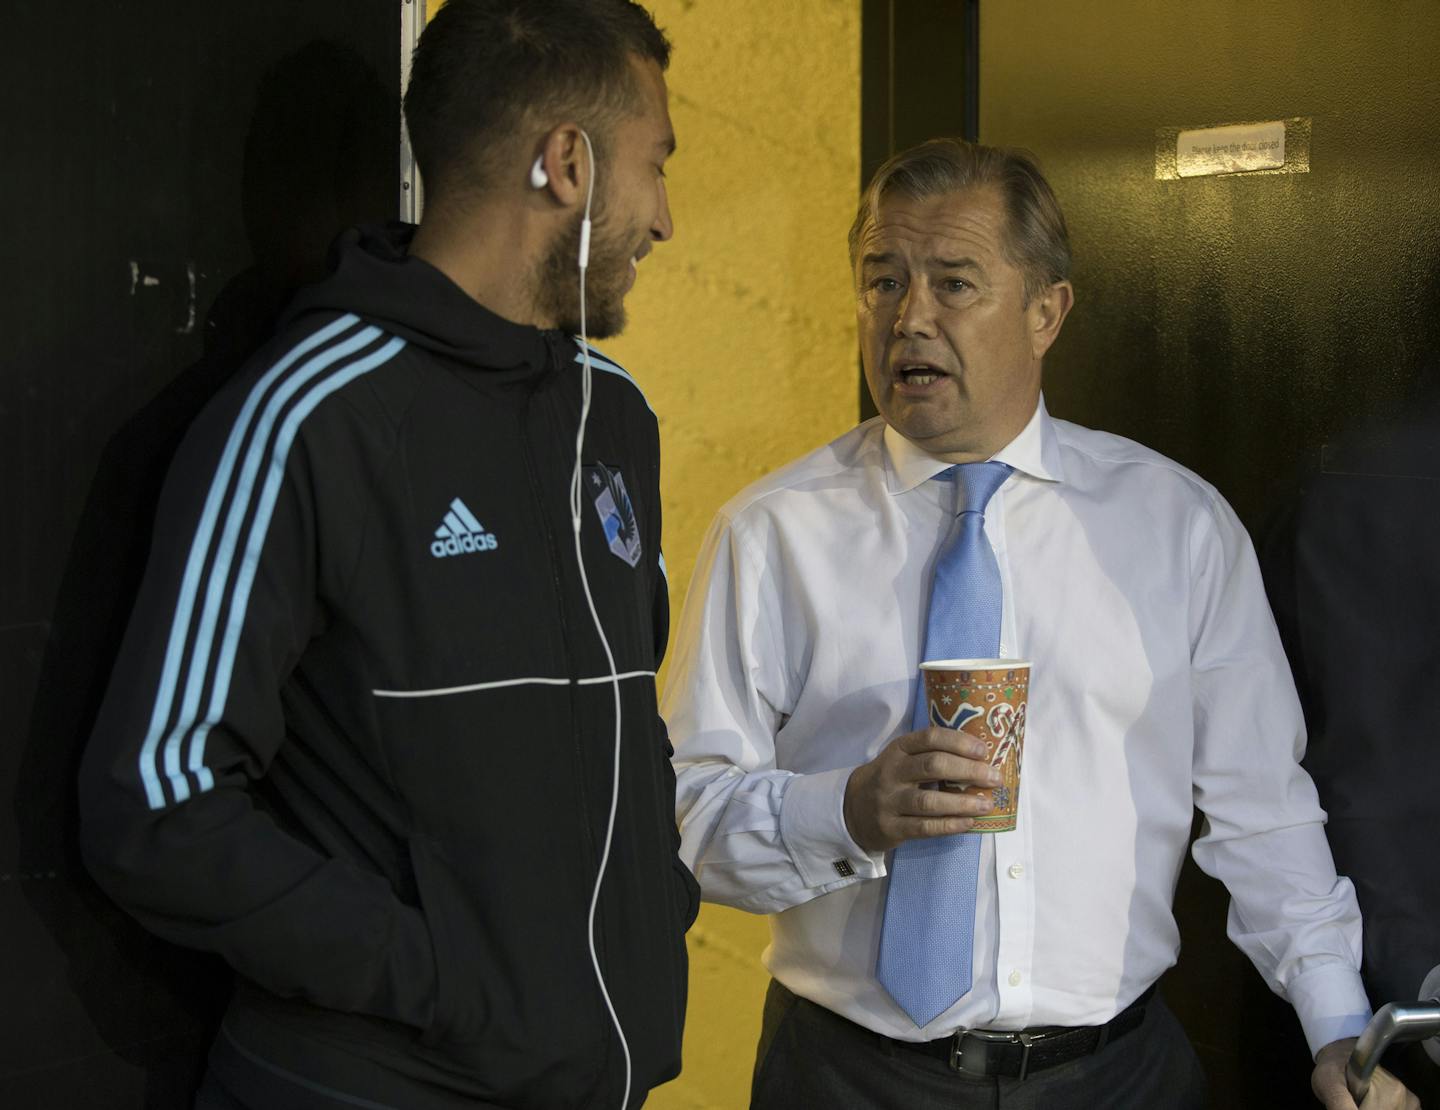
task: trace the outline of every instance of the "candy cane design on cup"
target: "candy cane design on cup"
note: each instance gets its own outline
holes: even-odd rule
[[[1018,812],[1020,776],[1026,727],[1031,663],[1025,660],[989,659],[981,660],[943,660],[922,662],[921,671],[932,725],[960,729],[986,742],[989,764],[1002,772],[1003,784],[992,788],[942,783],[942,788],[959,790],[988,798],[993,803],[991,812],[976,819],[972,832],[1003,832],[1015,829]]]

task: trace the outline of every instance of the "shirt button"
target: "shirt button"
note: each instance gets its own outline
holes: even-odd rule
[[[1010,973],[1008,981],[1011,986],[1019,986],[1022,981],[1022,973],[1018,970],[1014,970]]]
[[[1019,863],[1013,863],[1007,870],[1008,875],[1013,879],[1018,879],[1024,874],[1024,867]]]

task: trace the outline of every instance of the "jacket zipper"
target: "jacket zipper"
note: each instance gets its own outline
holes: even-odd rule
[[[521,423],[521,437],[524,460],[534,502],[538,507],[545,538],[551,574],[551,583],[570,684],[568,690],[571,735],[576,751],[577,768],[583,767],[576,698],[578,674],[577,663],[569,627],[560,553],[547,509],[544,493],[532,447],[530,422],[536,392],[532,391],[526,394]],[[583,811],[583,833],[589,860],[593,863],[598,857],[597,847],[594,841],[590,810],[590,792],[584,779],[581,775],[578,780]]]
[[[572,740],[575,748],[577,773],[586,767],[577,710],[578,668],[568,622],[561,560],[545,501],[531,442],[530,421],[536,394],[546,384],[543,377],[540,385],[526,395],[521,427],[521,438],[527,473],[535,502],[540,508],[541,522],[545,532],[551,571],[551,579],[570,679],[569,694]],[[583,836],[587,860],[593,870],[599,866],[599,848],[592,833],[591,798],[584,774],[577,774],[580,797]],[[605,1052],[597,1066],[593,1082],[595,1088],[604,1088],[610,1069],[613,1044],[607,1036]],[[605,965],[602,919],[597,915],[594,943],[596,958]],[[608,1028],[608,1018],[597,990],[591,1000],[597,1019]],[[546,368],[554,371],[554,363]]]

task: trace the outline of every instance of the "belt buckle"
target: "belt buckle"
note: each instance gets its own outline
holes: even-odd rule
[[[1156,991],[1153,984],[1110,1021],[1101,1026],[1072,1028],[1046,1027],[1033,1031],[998,1031],[979,1029],[959,1030],[952,1035],[948,1063],[953,1071],[973,1075],[987,1075],[988,1055],[987,1046],[991,1044],[1008,1044],[1021,1046],[1020,1062],[1016,1078],[1021,1081],[1026,1079],[1029,1071],[1033,1048],[1041,1042],[1061,1042],[1074,1035],[1098,1031],[1098,1038],[1092,1038],[1089,1047],[1080,1051],[1080,1055],[1097,1052],[1111,1040],[1113,1030],[1123,1016],[1139,1011],[1130,1024],[1122,1028],[1115,1036],[1122,1036],[1137,1024],[1143,1016],[1145,1005]],[[1051,1058],[1041,1064],[1042,1068],[1051,1066],[1057,1062],[1052,1054]]]
[[[986,1070],[988,1044],[1019,1044],[1022,1049],[1020,1066],[1017,1079],[1023,1081],[1027,1075],[1031,1049],[1038,1037],[1023,1031],[1014,1032],[981,1030],[961,1030],[954,1035],[950,1055],[950,1067],[959,1073],[983,1076],[989,1074]],[[972,1047],[967,1047],[966,1040],[973,1040],[979,1043]]]

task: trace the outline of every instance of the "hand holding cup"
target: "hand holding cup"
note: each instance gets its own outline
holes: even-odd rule
[[[986,741],[968,733],[944,727],[929,727],[894,738],[873,760],[854,769],[847,783],[844,799],[844,819],[854,841],[867,851],[886,851],[907,840],[951,835],[971,831],[977,817],[990,813],[992,806],[987,797],[934,788],[943,781],[961,786],[991,787],[1003,785],[1003,773],[989,765]]]

